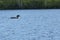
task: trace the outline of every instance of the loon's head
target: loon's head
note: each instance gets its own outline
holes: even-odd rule
[[[19,15],[15,16],[18,18],[21,16]]]

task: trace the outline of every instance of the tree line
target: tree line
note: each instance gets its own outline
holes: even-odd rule
[[[44,9],[49,8],[55,8],[53,9],[58,8],[60,8],[60,0],[0,0],[0,9],[40,9],[38,8],[42,9],[40,8]]]

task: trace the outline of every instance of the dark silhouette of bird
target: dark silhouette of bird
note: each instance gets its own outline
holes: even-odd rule
[[[11,19],[17,19],[21,16],[19,15],[15,16],[17,17],[11,17]]]

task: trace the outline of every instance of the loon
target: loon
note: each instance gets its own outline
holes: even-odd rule
[[[15,16],[17,17],[11,17],[11,19],[17,19],[21,16],[19,15]]]

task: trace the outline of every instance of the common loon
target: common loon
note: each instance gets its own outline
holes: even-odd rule
[[[19,15],[15,16],[17,17],[11,17],[11,19],[17,19],[21,16]]]

